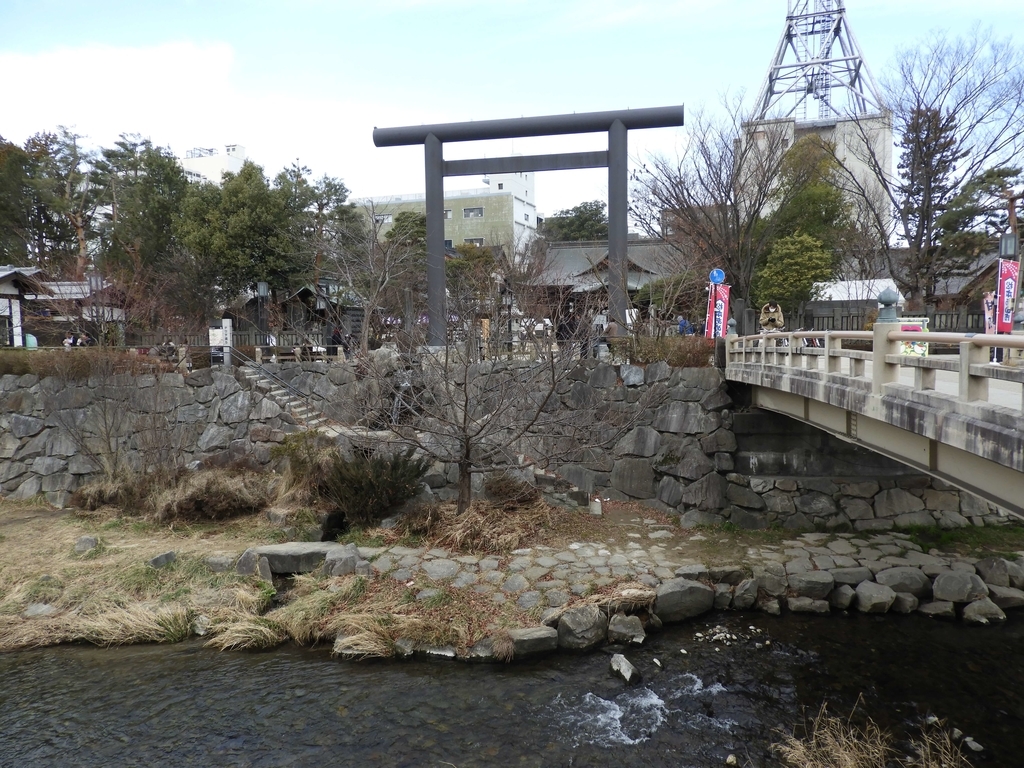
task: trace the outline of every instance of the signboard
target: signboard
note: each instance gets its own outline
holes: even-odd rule
[[[717,338],[726,336],[729,312],[730,286],[721,284],[711,283],[709,287],[709,295],[705,326],[705,337],[710,338]]]
[[[902,341],[901,344],[900,354],[904,355],[924,357],[928,355],[928,346],[927,342],[921,341]],[[928,318],[924,317],[920,318],[915,318],[905,317],[901,319],[901,331],[920,332],[927,332],[928,328]]]
[[[709,279],[712,284],[719,285],[724,283],[725,278],[725,274],[723,270],[719,269],[715,269],[710,272]]]
[[[1008,333],[1012,331],[1014,314],[1019,281],[1019,262],[1011,260],[1000,259],[998,263],[998,274],[996,298],[997,302],[996,313],[996,333]]]

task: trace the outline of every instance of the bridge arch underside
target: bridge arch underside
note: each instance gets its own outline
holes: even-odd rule
[[[870,380],[812,371],[793,373],[786,369],[741,364],[728,366],[727,377],[735,389],[737,384],[749,386],[748,397],[739,396],[758,408],[780,413],[891,458],[972,493],[1024,519],[1024,425],[1020,412],[986,403],[966,403],[934,391],[922,392],[906,385],[885,384],[880,395],[872,393]]]

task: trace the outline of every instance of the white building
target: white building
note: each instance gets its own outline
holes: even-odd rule
[[[184,157],[177,158],[189,181],[198,183],[203,182],[218,184],[222,183],[223,174],[227,172],[239,173],[246,158],[245,148],[237,144],[225,145],[223,154],[215,148],[194,148],[186,152]]]

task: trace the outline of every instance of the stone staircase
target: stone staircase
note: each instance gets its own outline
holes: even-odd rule
[[[332,423],[323,413],[314,408],[309,404],[308,399],[288,388],[281,382],[250,365],[245,365],[238,368],[240,374],[246,381],[251,389],[260,392],[269,398],[294,418],[297,424],[309,430],[323,430],[330,427]]]

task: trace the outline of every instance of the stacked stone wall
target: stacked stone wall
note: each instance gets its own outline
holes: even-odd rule
[[[641,366],[583,360],[559,390],[558,408],[573,410],[581,407],[614,409],[634,426],[609,446],[587,450],[587,460],[536,473],[533,478],[558,503],[585,505],[593,498],[637,502],[679,517],[684,526],[729,522],[740,527],[879,531],[923,525],[952,528],[1005,521],[1005,514],[978,498],[870,452],[835,441],[822,432],[763,412],[734,411],[735,398],[721,372],[713,368],[673,369],[663,362]],[[20,500],[43,492],[50,502],[61,506],[85,478],[100,471],[107,442],[125,466],[140,470],[159,462],[221,464],[239,460],[268,465],[272,447],[301,426],[271,393],[275,387],[232,370],[204,369],[186,375],[113,376],[80,383],[13,375],[0,377],[0,492]],[[353,364],[293,363],[266,367],[328,417],[343,424],[358,421],[368,379],[360,379]],[[458,468],[438,462],[426,478],[437,497],[453,497]]]
[[[87,381],[62,381],[57,378],[40,379],[34,375],[0,377],[0,492],[12,499],[26,499],[42,493],[50,503],[63,507],[69,495],[89,477],[114,464],[136,470],[167,464],[184,466],[197,461],[214,465],[243,460],[262,465],[270,462],[272,446],[283,441],[285,434],[299,429],[294,418],[262,393],[244,388],[232,371],[205,369],[186,374],[170,373],[159,375],[95,377]]]

